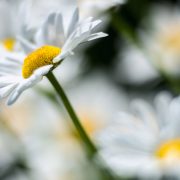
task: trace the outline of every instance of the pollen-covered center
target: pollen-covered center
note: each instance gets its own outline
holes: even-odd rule
[[[53,64],[53,60],[57,55],[61,53],[61,49],[58,47],[46,45],[32,52],[25,58],[24,63],[22,69],[22,74],[24,78],[28,78],[32,75],[35,70],[43,66]]]
[[[157,157],[162,160],[174,161],[175,160],[180,160],[180,139],[172,139],[174,140],[170,140],[164,143],[157,149],[156,154]]]

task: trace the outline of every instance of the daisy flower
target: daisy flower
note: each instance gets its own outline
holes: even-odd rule
[[[117,58],[117,63],[114,72],[115,79],[119,82],[122,82],[123,84],[134,85],[140,85],[144,84],[148,82],[152,82],[158,79],[159,77],[159,75],[157,71],[154,67],[148,60],[148,59],[141,49],[137,48],[136,46],[129,43],[126,44],[128,45],[125,45],[122,51],[123,52],[120,52]]]
[[[2,0],[0,4],[0,23],[4,25],[0,27],[0,55],[2,51],[12,51],[17,50],[19,49],[19,45],[16,39],[17,34],[20,34],[24,36],[29,37],[31,34],[31,32],[27,31],[25,28],[24,19],[21,17],[24,17],[24,13],[21,8],[22,1],[20,0],[13,0],[15,1],[9,0]]]
[[[137,177],[151,179],[158,179],[162,177],[172,178],[179,179],[180,175],[179,169],[180,167],[180,133],[179,128],[180,120],[179,122],[180,112],[180,97],[172,98],[169,94],[165,93],[160,93],[155,99],[155,106],[153,107],[149,104],[141,100],[136,100],[132,102],[132,113],[128,113],[120,112],[116,118],[116,120],[106,129],[101,132],[98,137],[100,145],[100,154],[103,158],[107,166],[111,168],[111,170],[119,176],[130,177]]]
[[[22,37],[19,38],[24,54],[20,53],[6,53],[6,60],[0,62],[0,98],[8,97],[7,105],[10,105],[14,103],[23,91],[33,86],[42,80],[43,76],[47,75],[51,71],[57,67],[65,58],[73,54],[74,49],[80,44],[86,42],[99,38],[107,36],[107,34],[101,32],[95,33],[93,31],[96,26],[102,22],[99,20],[93,20],[91,17],[79,23],[79,13],[77,8],[73,14],[70,24],[67,29],[64,28],[63,23],[63,18],[61,13],[51,13],[42,25],[37,31],[33,43]]]
[[[153,7],[150,13],[149,19],[145,19],[144,23],[148,30],[139,35],[142,37],[142,41],[150,58],[151,59],[154,66],[161,72],[171,77],[179,77],[180,73],[179,69],[180,65],[180,15],[179,8],[171,6],[162,6],[155,5],[157,6]]]
[[[0,27],[0,52],[3,51],[11,51],[15,49],[16,47],[15,36],[20,33],[20,29],[22,28],[22,19],[19,19],[19,14],[19,13],[14,13],[18,11],[19,12],[20,7],[20,0],[10,1],[12,0],[2,0],[0,4],[0,22],[4,25]],[[15,18],[14,19],[15,14],[18,18]],[[18,19],[18,22],[17,20]]]

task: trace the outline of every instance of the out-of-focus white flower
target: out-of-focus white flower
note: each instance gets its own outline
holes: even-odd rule
[[[115,68],[114,74],[116,80],[122,82],[126,84],[131,84],[138,85],[149,82],[158,78],[158,73],[149,61],[148,57],[139,49],[135,46],[131,45],[127,45],[122,51],[118,57],[117,64]]]
[[[16,41],[16,37],[18,34],[22,34],[25,33],[24,25],[23,16],[22,12],[20,10],[21,0],[2,0],[0,4],[0,21],[2,25],[1,24],[0,31],[0,51],[10,51],[15,50],[18,48],[18,44]],[[26,35],[28,36],[27,32]],[[1,56],[1,52],[0,54]]]
[[[28,95],[23,96],[13,107],[8,107],[4,105],[4,102],[0,103],[0,118],[2,122],[2,123],[6,124],[5,128],[7,127],[8,129],[6,130],[10,130],[14,132],[19,138],[23,138],[23,136],[25,136],[29,129],[31,122],[34,117],[33,113],[34,109],[33,108],[36,103],[35,104],[34,98],[35,100],[34,95],[37,99],[36,93],[32,90],[30,90]]]
[[[122,90],[121,89],[117,89],[104,74],[99,72],[87,77],[74,87],[69,89],[70,90],[67,89],[68,96],[69,96],[76,110],[76,111],[80,118],[80,120],[85,129],[89,136],[94,137],[95,134],[106,126],[107,122],[110,120],[114,113],[118,111],[118,109],[124,110],[126,108],[127,102],[127,97],[126,93]]]
[[[118,175],[123,176],[147,178],[157,179],[163,176],[179,179],[180,173],[179,174],[180,162],[180,133],[179,128],[180,120],[179,122],[180,112],[180,97],[172,98],[169,94],[165,93],[160,93],[155,99],[155,104],[154,108],[149,104],[141,100],[136,100],[132,102],[132,113],[125,113],[123,112],[119,113],[114,122],[112,122],[107,129],[102,131],[99,135],[100,150],[100,154],[103,158],[107,165],[109,167]]]
[[[57,180],[61,179],[64,180],[68,179],[75,180],[85,180],[83,179],[92,180],[90,179],[98,180],[96,173],[96,169],[91,165],[86,158],[86,155],[84,151],[81,146],[80,139],[72,133],[69,124],[70,120],[62,115],[61,108],[57,108],[55,105],[52,109],[53,104],[43,97],[36,94],[36,96],[33,96],[32,101],[36,102],[32,108],[34,119],[33,116],[29,125],[29,129],[23,139],[26,148],[27,156],[27,162],[31,171],[31,175],[36,179],[53,180]],[[41,107],[41,112],[39,111],[39,107]],[[38,103],[36,100],[38,96]]]
[[[95,15],[96,16],[106,10],[114,6],[116,6],[122,4],[126,2],[126,0],[106,0],[108,1],[100,0],[78,0],[79,7],[80,9],[80,15],[81,13],[82,17],[93,16]]]
[[[149,57],[152,61],[152,62],[157,69],[167,75],[171,76],[176,77],[180,75],[180,21],[180,13],[179,8],[171,6],[164,6],[160,5],[162,6],[155,6],[150,13],[149,22],[146,18],[144,23],[147,27],[147,32],[142,33],[142,40],[145,46],[144,48],[145,48],[149,55]]]
[[[24,156],[24,148],[20,140],[16,135],[6,124],[5,119],[2,118],[2,115],[0,118],[0,154],[1,158],[0,163],[0,179],[7,179],[11,176],[14,176],[15,180],[16,178],[16,172],[17,174],[18,168],[18,164],[20,164],[20,163],[25,166],[26,166],[26,164]],[[16,169],[17,171],[13,171]]]
[[[74,127],[70,123],[69,117],[63,116],[63,113],[59,112],[61,110],[55,106],[52,109],[52,104],[41,96],[38,96],[38,101],[32,108],[35,118],[32,122],[29,132],[25,139],[25,143],[27,147],[28,161],[35,177],[46,180],[56,180],[60,179],[64,180],[68,179],[77,180],[85,180],[83,179],[92,180],[99,180],[99,176],[96,169],[89,164],[84,151],[81,146],[81,141],[77,133],[75,133]],[[115,88],[113,84],[103,74],[99,73],[85,79],[73,86],[67,88],[66,91],[72,102],[84,128],[90,137],[96,141],[95,134],[104,128],[108,122],[110,117],[119,109],[124,109],[124,107],[127,103],[125,93],[120,90]],[[42,107],[40,112],[38,107]],[[35,96],[32,101],[37,99]]]
[[[32,43],[22,37],[19,37],[22,47],[24,51],[27,56],[21,53],[6,53],[7,60],[0,62],[0,67],[1,71],[0,76],[0,98],[8,97],[8,103],[9,105],[14,103],[23,91],[33,86],[39,82],[47,73],[55,68],[67,57],[73,54],[74,49],[80,44],[89,41],[99,38],[107,36],[107,34],[101,32],[95,33],[93,31],[96,26],[102,21],[98,20],[94,20],[91,18],[89,18],[80,23],[79,22],[79,16],[78,9],[76,9],[72,17],[71,22],[67,30],[64,29],[63,22],[63,18],[61,13],[51,13],[47,18],[43,24],[41,28],[39,28],[35,36],[35,41],[36,42]]]

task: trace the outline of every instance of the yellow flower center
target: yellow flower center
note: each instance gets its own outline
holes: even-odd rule
[[[102,121],[102,117],[96,112],[91,113],[86,111],[82,111],[82,109],[79,114],[79,115],[81,122],[82,125],[88,135],[88,136],[93,137],[93,136],[97,131],[101,129],[105,126],[105,122]],[[79,138],[79,135],[75,132],[73,132],[73,135],[77,138]]]
[[[176,25],[173,25],[169,27],[162,32],[161,31],[160,37],[160,41],[162,45],[162,46],[164,49],[169,51],[173,53],[179,53],[180,51],[180,25],[174,24]]]
[[[2,43],[3,43],[4,47],[9,51],[13,51],[14,46],[15,44],[15,40],[12,38],[6,38],[8,39],[4,39]]]
[[[61,49],[58,47],[46,45],[32,52],[25,58],[24,63],[22,69],[22,74],[24,78],[28,78],[32,75],[35,70],[43,66],[53,64],[53,60],[57,55],[61,53]]]
[[[155,156],[162,160],[174,161],[175,160],[180,160],[180,139],[172,139],[174,140],[170,140],[161,145],[155,153],[157,155]]]
[[[82,117],[81,120],[82,125],[87,133],[87,134],[91,136],[92,135],[99,129],[101,129],[102,124],[101,123],[99,119],[99,118],[93,116],[85,113],[84,113],[79,117]]]

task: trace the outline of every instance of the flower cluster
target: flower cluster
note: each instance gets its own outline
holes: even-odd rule
[[[0,153],[1,157],[0,164],[0,180],[26,180],[30,179],[57,180],[85,180],[153,179],[158,180],[165,179],[169,180],[180,179],[180,98],[179,94],[180,90],[180,9],[177,1],[169,0],[165,3],[159,0],[155,1],[123,0],[50,0],[0,0],[0,7],[0,105]]]

